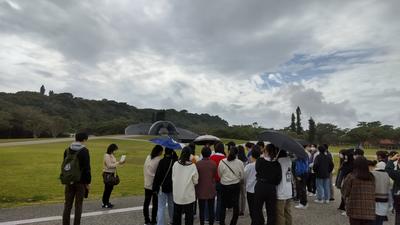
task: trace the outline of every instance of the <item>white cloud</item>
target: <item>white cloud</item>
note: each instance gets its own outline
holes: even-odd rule
[[[399,105],[399,97],[400,45],[397,39],[400,35],[400,21],[397,10],[400,6],[399,1],[376,1],[370,0],[350,1],[280,1],[276,2],[210,1],[183,2],[179,1],[154,1],[136,0],[71,2],[67,1],[42,1],[38,2],[9,0],[0,4],[0,91],[38,90],[41,84],[58,92],[66,91],[82,97],[99,99],[106,98],[126,102],[139,107],[174,108],[220,115],[232,124],[244,124],[256,122],[267,127],[282,127],[288,125],[291,114],[298,104],[302,107],[304,114],[303,123],[312,115],[317,121],[336,123],[343,127],[352,126],[359,120],[379,120],[399,126],[400,111],[393,105]],[[303,73],[318,68],[330,71],[324,74]],[[306,62],[297,62],[292,59],[300,53]],[[319,63],[324,58],[334,53],[336,58]],[[365,53],[362,60],[356,57]]]

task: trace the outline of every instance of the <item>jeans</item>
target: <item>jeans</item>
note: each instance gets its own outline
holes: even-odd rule
[[[222,200],[222,186],[220,182],[218,182],[216,183],[216,187],[217,195],[216,200],[215,217],[215,221],[219,221],[220,220],[220,216]]]
[[[110,201],[109,201],[114,185],[104,184],[104,190],[102,199],[103,205],[111,204],[110,203]]]
[[[307,180],[307,188],[308,192],[310,192],[314,194],[315,194],[316,190],[316,178],[315,173],[309,173],[309,176]]]
[[[240,196],[239,207],[240,205],[239,210],[239,215],[244,215],[246,206],[246,189],[245,184],[246,183],[242,182],[240,184]]]
[[[145,189],[145,198],[143,208],[143,214],[145,219],[145,223],[156,223],[157,214],[158,202],[158,198],[157,194],[152,191],[153,190]],[[149,213],[149,209],[150,201],[152,201],[152,214],[151,219],[150,221]]]
[[[300,204],[305,205],[307,205],[307,192],[306,188],[307,182],[307,175],[303,175],[297,178],[296,176],[296,188],[297,198],[300,202]]]
[[[247,199],[248,205],[251,221],[251,225],[254,225],[255,223],[255,216],[254,211],[255,213],[254,204],[254,193],[247,192]]]
[[[198,199],[199,207],[200,221],[200,225],[204,225],[205,218],[205,214],[208,210],[208,220],[210,225],[213,225],[214,221],[214,206],[215,200],[214,198],[212,199]]]
[[[220,215],[220,225],[225,225],[226,209],[227,208],[233,208],[232,216],[231,220],[230,225],[236,225],[238,220],[239,212],[239,205],[240,189],[240,185],[238,182],[237,184],[227,185],[222,185],[222,199]]]
[[[75,199],[75,208],[74,221],[74,225],[80,225],[81,216],[82,212],[82,206],[86,188],[84,184],[74,184],[70,185],[65,185],[65,202],[63,216],[63,225],[70,225],[70,216],[72,207]]]
[[[169,224],[165,222],[165,210],[167,203],[168,205],[168,210],[169,220],[172,224],[173,216],[173,209],[174,207],[172,191],[171,193],[165,193],[161,191],[160,192],[158,196],[158,202],[157,221],[157,225],[164,225]]]
[[[185,214],[185,225],[193,225],[193,215],[194,205],[193,207],[194,202],[192,203],[184,205],[181,205],[174,203],[174,208],[173,225],[181,225],[182,221],[182,214]]]
[[[254,224],[257,225],[264,225],[265,221],[263,213],[263,208],[264,204],[266,206],[267,216],[267,225],[276,225],[276,221],[277,211],[276,209],[277,205],[277,199],[276,186],[271,184],[266,183],[257,181],[255,188],[255,196],[254,203],[255,215],[255,219]]]
[[[327,202],[330,198],[330,184],[331,186],[330,178],[320,179],[322,178],[318,178],[316,179],[317,193],[317,199],[320,200],[327,200]]]

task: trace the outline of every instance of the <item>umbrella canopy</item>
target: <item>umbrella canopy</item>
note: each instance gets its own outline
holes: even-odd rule
[[[258,136],[258,140],[271,142],[273,144],[282,150],[284,150],[290,152],[294,154],[299,158],[303,158],[304,159],[308,157],[307,154],[302,146],[296,141],[292,138],[288,136],[278,132],[269,130],[271,131],[265,131],[259,134]]]
[[[297,142],[303,146],[311,144],[306,140],[302,139],[301,139],[295,139]]]
[[[197,145],[212,145],[216,143],[221,141],[218,137],[211,135],[200,135],[202,136],[198,136],[193,142]]]
[[[155,138],[150,140],[150,142],[161,145],[162,146],[172,149],[182,149],[182,146],[177,142],[170,137],[158,137],[160,138]]]

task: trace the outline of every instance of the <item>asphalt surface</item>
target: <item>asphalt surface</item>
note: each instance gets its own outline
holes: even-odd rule
[[[101,201],[84,201],[84,213],[89,213],[89,215],[83,217],[81,221],[81,225],[111,225],[115,224],[122,225],[140,225],[144,223],[141,207],[143,201],[143,197],[125,197],[127,198],[112,199],[112,203],[116,205],[113,210],[101,209]],[[309,197],[309,207],[305,210],[299,210],[292,207],[293,225],[344,225],[349,224],[347,216],[342,216],[337,209],[340,201],[337,200],[328,204],[318,204],[313,202],[314,197]],[[6,209],[0,209],[0,225],[4,225],[19,224],[10,222],[37,218],[50,217],[55,217],[55,220],[45,222],[27,223],[23,224],[42,225],[61,225],[61,217],[63,209],[63,204],[53,204],[49,205],[43,205]],[[239,217],[238,225],[250,225],[250,219],[248,215],[248,210],[244,216]],[[390,213],[389,220],[386,224],[394,224],[394,216]],[[230,212],[228,212],[226,223],[229,223],[230,216]],[[197,217],[194,224],[200,224]]]

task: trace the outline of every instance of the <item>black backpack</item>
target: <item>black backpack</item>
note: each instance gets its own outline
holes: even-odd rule
[[[71,150],[69,147],[66,151],[66,156],[63,161],[61,165],[61,170],[60,179],[62,184],[64,184],[68,185],[80,182],[81,178],[81,172],[78,154],[82,149],[78,151]]]

